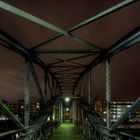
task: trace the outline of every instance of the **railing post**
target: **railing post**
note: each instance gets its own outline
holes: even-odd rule
[[[26,60],[25,63],[24,78],[24,122],[25,128],[29,127],[30,113],[30,75],[29,77],[30,73],[30,60]],[[25,129],[26,132],[25,133],[26,136],[25,136],[24,140],[29,140],[28,131],[28,129]]]
[[[106,59],[106,125],[108,129],[110,126],[111,118],[110,113],[110,109],[111,95],[111,75],[110,60],[108,59]]]
[[[73,99],[73,124],[75,122],[76,118],[76,99]]]
[[[59,101],[59,119],[62,124],[63,121],[63,103],[61,98]]]
[[[91,72],[89,70],[88,75],[88,102],[90,105],[91,101]]]

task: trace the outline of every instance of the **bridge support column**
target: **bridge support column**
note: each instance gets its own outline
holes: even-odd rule
[[[106,61],[106,125],[109,129],[111,120],[110,109],[111,95],[111,72],[110,61],[108,58]]]
[[[25,64],[24,79],[24,124],[25,128],[29,127],[30,113],[30,61],[28,60],[27,59]],[[25,131],[25,135],[26,135],[24,139],[25,140],[29,140],[28,132],[29,134],[28,130],[29,131],[27,128]]]
[[[59,101],[59,119],[62,124],[63,121],[63,103],[61,98]]]
[[[89,70],[88,77],[88,102],[90,105],[91,101],[91,72]]]
[[[72,117],[74,118],[72,119],[74,124],[75,121],[76,119],[76,99],[73,99],[73,110],[72,108],[73,112],[71,113],[73,113]]]

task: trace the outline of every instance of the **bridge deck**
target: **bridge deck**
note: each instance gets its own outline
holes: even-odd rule
[[[61,124],[54,134],[52,136],[50,139],[51,140],[85,140],[85,139],[80,133],[74,125],[75,124],[69,123],[65,123]]]

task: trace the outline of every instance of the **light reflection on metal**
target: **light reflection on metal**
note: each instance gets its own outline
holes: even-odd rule
[[[106,125],[108,129],[110,126],[111,119],[110,110],[111,95],[111,72],[110,63],[108,59],[106,61]]]

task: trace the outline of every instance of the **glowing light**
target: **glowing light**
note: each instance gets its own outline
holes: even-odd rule
[[[16,138],[19,138],[19,134],[17,132],[16,134]]]
[[[39,105],[37,105],[36,108],[39,108]]]
[[[130,106],[132,105],[127,105],[128,108],[132,107]]]
[[[68,98],[67,96],[65,99],[65,102],[69,102],[70,100],[69,96]]]
[[[69,108],[66,108],[66,111],[69,111]]]

